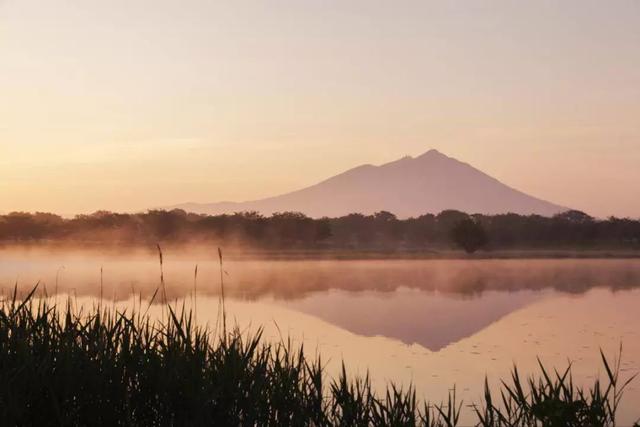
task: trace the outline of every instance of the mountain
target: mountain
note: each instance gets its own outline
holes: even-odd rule
[[[548,216],[564,211],[564,207],[528,195],[504,184],[468,164],[449,157],[435,150],[431,150],[415,158],[407,156],[395,161],[377,166],[367,164],[352,169],[306,188],[270,198],[243,202],[188,203],[172,206],[166,209],[180,208],[190,212],[212,214],[232,213],[242,211],[256,211],[269,215],[275,212],[298,211],[313,217],[335,217],[357,212],[367,214],[383,210],[389,211],[401,218],[413,217],[428,213],[436,213],[448,209],[455,209],[470,213],[497,214],[503,213],[536,214]]]

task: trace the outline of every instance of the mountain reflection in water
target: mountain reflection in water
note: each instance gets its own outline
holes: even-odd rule
[[[328,376],[338,373],[343,359],[351,373],[362,375],[369,371],[375,387],[382,391],[389,381],[403,386],[414,385],[419,396],[440,402],[454,384],[465,403],[481,400],[485,375],[493,388],[500,378],[508,378],[513,363],[517,363],[522,375],[538,371],[537,356],[549,367],[565,368],[568,359],[572,360],[575,384],[587,384],[602,372],[599,349],[612,356],[622,341],[624,346],[622,374],[626,376],[640,370],[640,288],[640,260],[488,260],[290,261],[226,261],[224,265],[227,319],[247,332],[263,328],[265,341],[291,338],[293,345],[303,344],[308,353],[321,355]],[[0,286],[5,296],[12,293],[16,281],[23,296],[39,279],[38,297],[56,290],[65,294],[51,298],[91,308],[100,294],[102,268],[103,293],[107,302],[122,310],[146,310],[148,299],[159,286],[159,266],[156,257],[143,254],[112,256],[78,253],[4,252],[0,252]],[[181,255],[166,251],[164,270],[168,299],[192,308],[193,288],[197,286],[197,323],[211,327],[218,316],[219,267],[213,255]],[[620,408],[620,425],[632,424],[640,397],[640,386],[637,381],[630,386]],[[164,308],[155,304],[148,309],[151,316],[161,316]],[[195,263],[199,274],[194,284]]]
[[[510,313],[542,298],[547,293],[530,291],[519,291],[511,293],[491,291],[475,296],[469,296],[428,292],[413,289],[401,288],[391,292],[379,292],[363,291],[358,293],[339,291],[331,291],[281,303],[287,307],[316,317],[354,333],[366,336],[383,336],[396,339],[406,344],[418,344],[433,351],[437,351],[450,344],[476,333]]]

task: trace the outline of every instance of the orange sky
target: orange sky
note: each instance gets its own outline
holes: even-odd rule
[[[188,201],[246,200],[300,188],[362,163],[381,163],[434,148],[471,164],[510,185],[538,197],[596,214],[640,217],[640,1],[435,2],[423,1],[249,1],[227,2],[194,1],[0,0],[0,211],[43,210],[69,214],[99,209],[136,210]]]

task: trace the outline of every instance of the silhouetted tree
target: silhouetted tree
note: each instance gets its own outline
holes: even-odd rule
[[[435,217],[437,226],[436,229],[436,238],[440,241],[444,242],[449,238],[450,230],[452,230],[455,225],[461,221],[469,218],[469,214],[456,210],[444,210]]]
[[[315,241],[322,242],[333,236],[332,235],[331,225],[329,218],[322,218],[316,222],[316,228]]]
[[[273,243],[284,245],[311,243],[315,241],[315,231],[314,220],[299,212],[278,212],[273,214],[269,220],[270,230],[270,238]]]
[[[370,246],[374,239],[374,217],[368,216],[358,213],[354,213],[332,220],[331,222],[332,232],[335,241],[339,247],[356,248],[361,248]]]
[[[180,230],[185,223],[185,220],[187,215],[185,211],[180,209],[175,209],[170,211],[160,210],[152,210],[147,213],[145,224],[150,228],[149,232],[159,240],[167,240],[176,239],[179,235]]]
[[[585,223],[592,222],[594,218],[587,214],[581,211],[577,210],[570,210],[563,212],[556,215],[553,218],[566,221],[573,223]]]
[[[470,254],[485,246],[488,240],[485,230],[479,222],[469,218],[460,221],[451,229],[451,239],[460,247]]]
[[[492,248],[569,248],[573,247],[609,249],[619,248],[640,249],[640,220],[627,218],[595,219],[580,211],[569,211],[553,216],[507,214],[495,215],[469,214],[454,210],[446,210],[437,215],[427,214],[415,218],[399,219],[390,212],[380,211],[373,215],[351,214],[342,217],[314,219],[297,212],[277,213],[267,217],[255,212],[239,212],[232,215],[201,215],[178,210],[152,210],[144,213],[126,214],[101,211],[68,219],[49,213],[14,212],[0,216],[0,242],[56,240],[63,241],[129,244],[147,244],[159,241],[184,242],[195,240],[223,245],[243,244],[280,249],[321,247],[371,250],[403,248],[414,249],[432,248],[436,249],[450,246],[452,241],[466,250],[473,251],[490,242]],[[453,228],[460,228],[458,239],[453,237]]]
[[[410,218],[404,221],[405,225],[404,230],[405,235],[404,239],[409,246],[416,247],[414,246],[421,247],[437,242],[437,227],[435,214],[427,214],[426,215],[422,215],[417,218]]]

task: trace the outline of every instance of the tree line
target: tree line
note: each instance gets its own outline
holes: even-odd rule
[[[481,249],[558,248],[640,248],[640,220],[625,218],[596,219],[580,211],[572,210],[551,217],[511,214],[492,215],[470,214],[454,210],[446,210],[437,214],[426,214],[415,218],[399,219],[390,212],[383,211],[370,215],[354,213],[342,217],[313,219],[299,212],[284,212],[266,216],[253,212],[241,212],[228,215],[205,215],[177,210],[155,210],[132,214],[103,211],[67,218],[49,213],[14,212],[0,216],[0,240],[6,244],[16,242],[61,241],[130,244],[149,244],[159,242],[214,242],[221,245],[243,244],[258,248],[277,249],[419,250],[459,247],[471,252]]]

